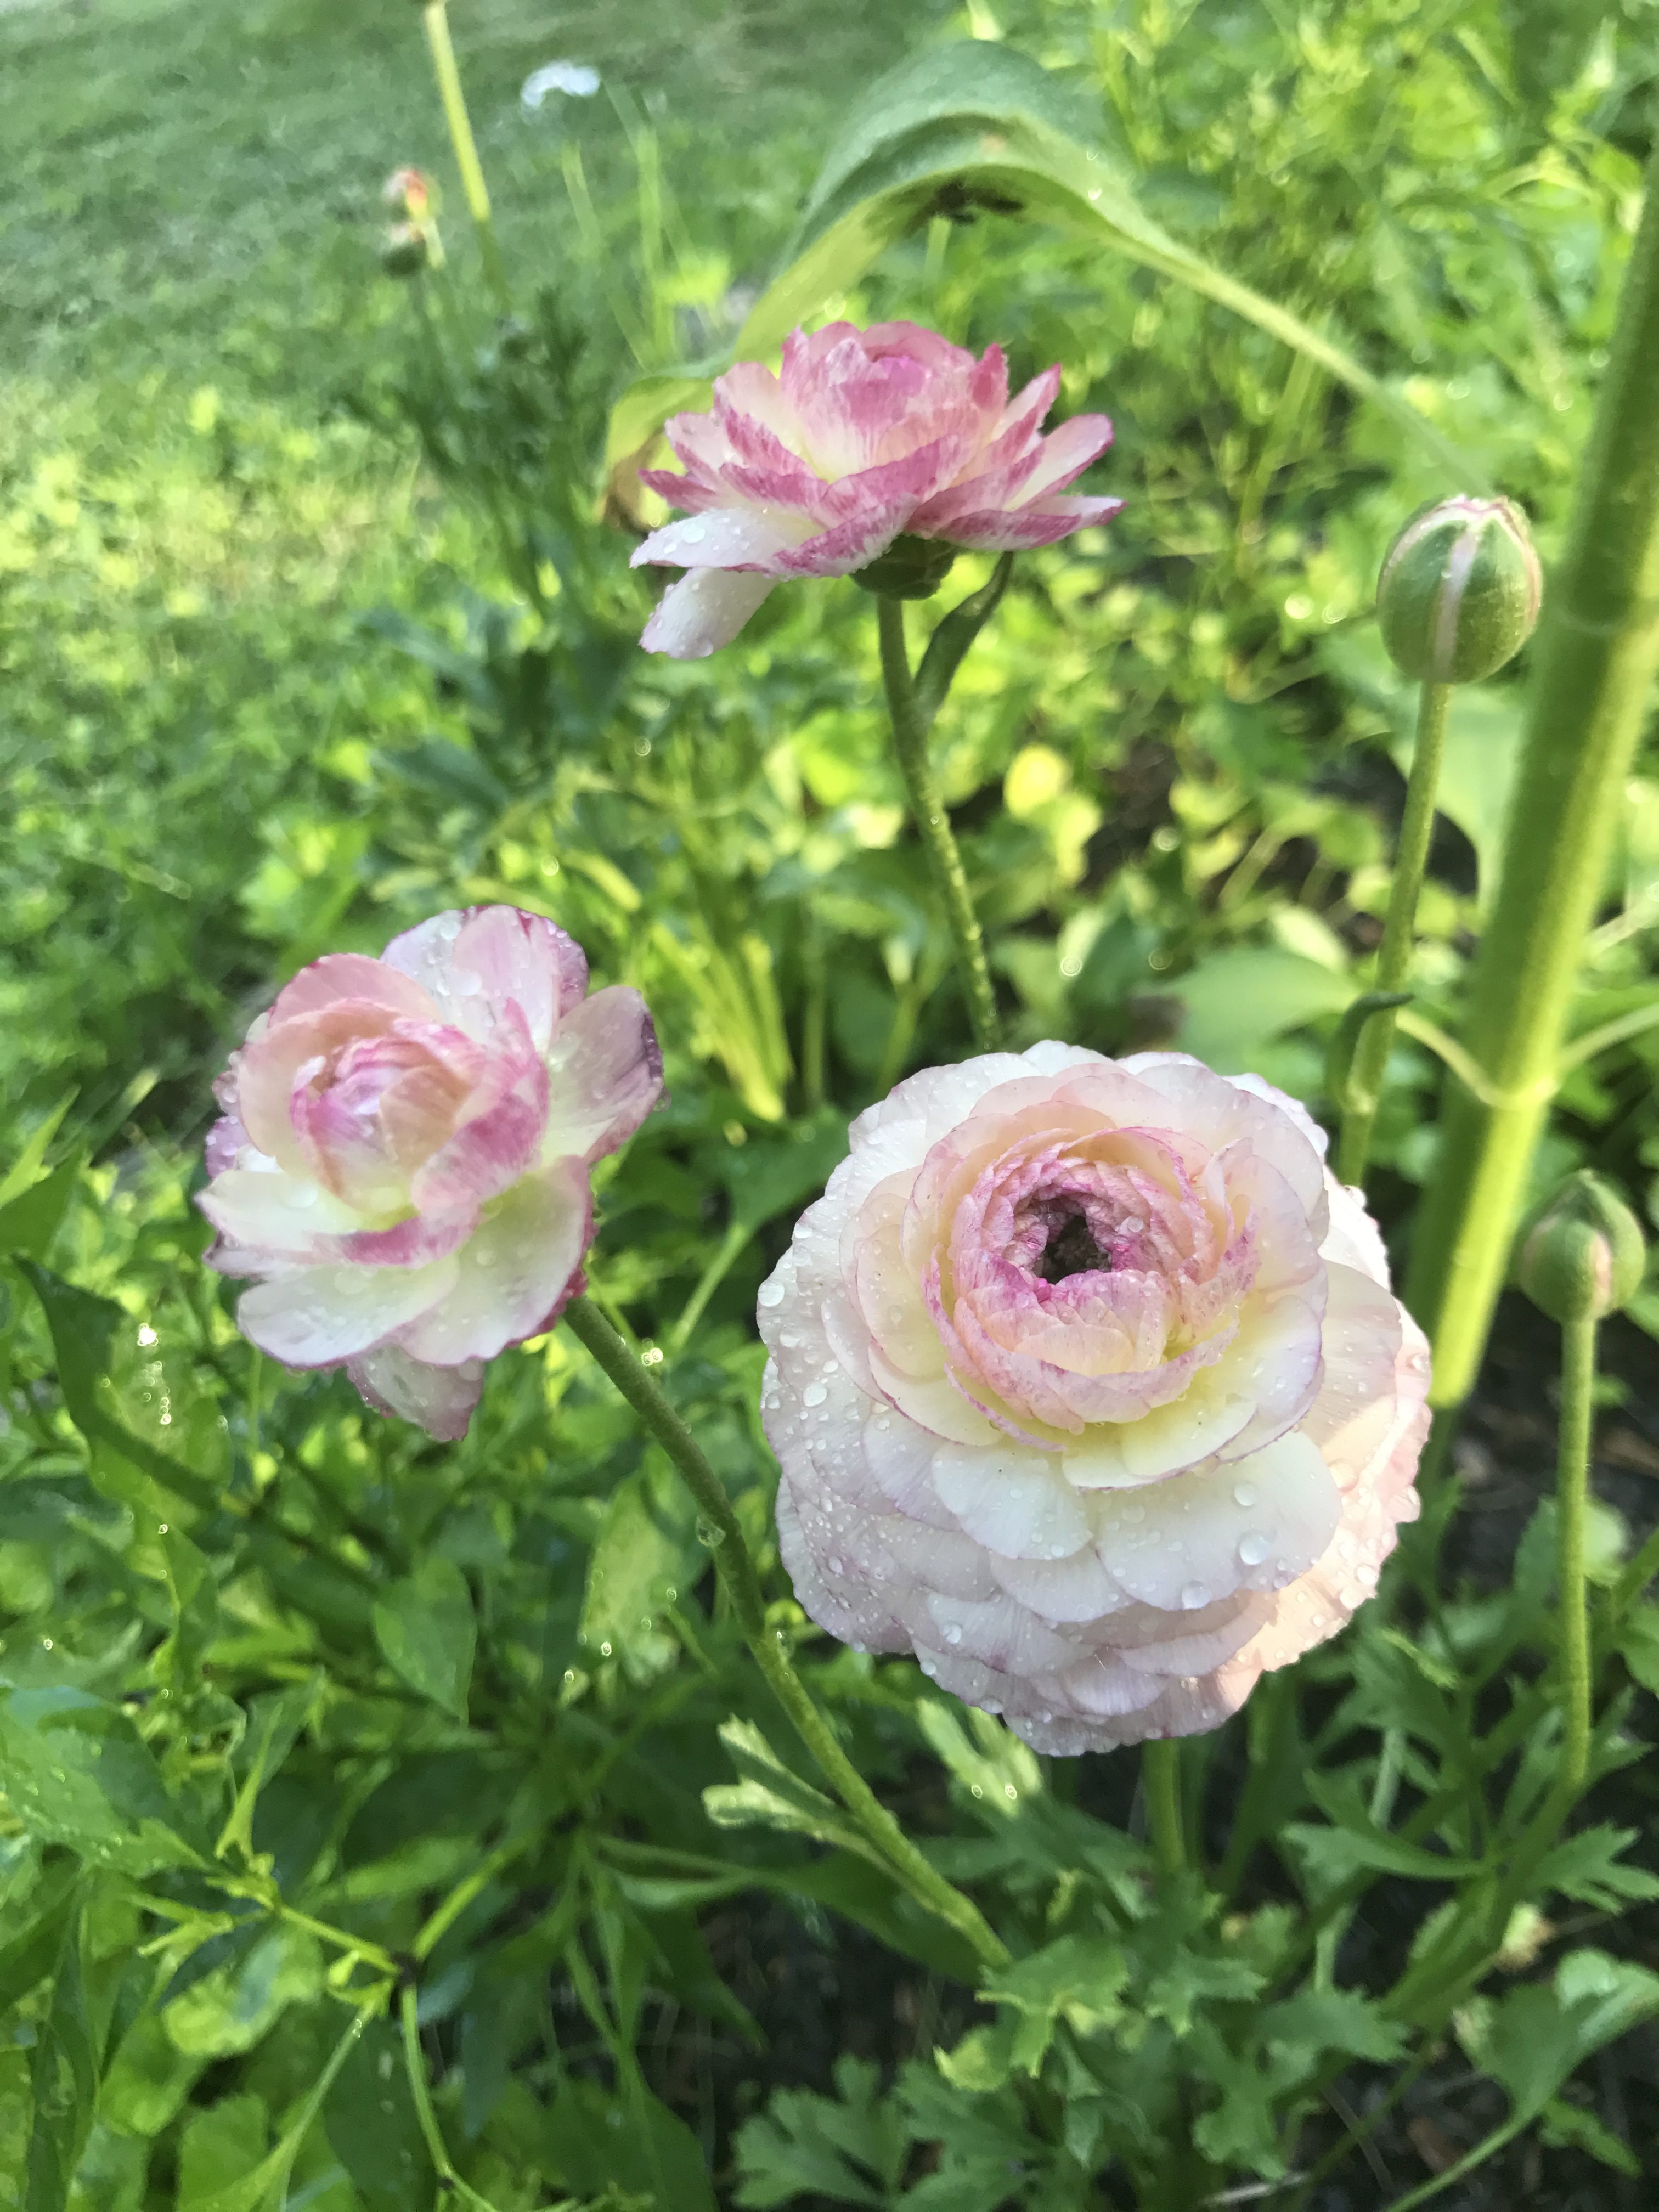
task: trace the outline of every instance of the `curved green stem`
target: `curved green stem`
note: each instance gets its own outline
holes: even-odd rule
[[[1596,1318],[1587,1315],[1562,1324],[1563,1358],[1558,1449],[1558,1640],[1563,1734],[1562,1757],[1556,1792],[1564,1813],[1580,1795],[1588,1768],[1592,1725],[1591,1670],[1586,1598],[1585,1537],[1597,1330]]]
[[[1179,1742],[1176,1739],[1149,1740],[1142,1746],[1141,1769],[1149,1830],[1159,1875],[1167,1878],[1184,1871],[1188,1863],[1182,1814]]]
[[[497,2212],[491,2202],[471,2187],[455,2170],[447,2151],[431,2100],[419,2034],[416,1990],[412,1983],[406,1983],[402,1990],[399,2006],[405,2069],[421,2130],[441,2185],[453,2190],[477,2212]]]
[[[1430,846],[1451,691],[1449,685],[1425,683],[1421,689],[1416,739],[1374,988],[1395,994],[1402,991],[1411,963],[1416,913]],[[1362,1184],[1396,1023],[1396,1010],[1389,1007],[1373,1014],[1359,1040],[1352,1062],[1338,1146],[1337,1172],[1343,1183]]]
[[[568,1304],[562,1317],[665,1452],[690,1491],[711,1537],[714,1564],[745,1638],[771,1689],[820,1769],[896,1877],[924,1907],[958,1929],[988,1965],[1006,1965],[1009,1954],[975,1905],[934,1869],[854,1767],[792,1664],[781,1634],[767,1624],[764,1594],[731,1500],[695,1438],[654,1380],[601,1311],[585,1296]]]
[[[506,267],[495,233],[491,205],[471,125],[448,27],[446,0],[428,0],[422,13],[437,84],[468,208],[477,234],[485,274],[500,307],[504,312],[511,304]]]
[[[1547,597],[1538,639],[1524,753],[1510,809],[1502,876],[1474,969],[1465,1043],[1495,1103],[1455,1084],[1449,1089],[1434,1176],[1419,1206],[1407,1297],[1433,1345],[1432,1405],[1455,1406],[1469,1394],[1481,1358],[1559,1065],[1587,935],[1601,892],[1607,854],[1659,656],[1659,148],[1649,166],[1645,206],[1624,283],[1613,344],[1575,507],[1567,550]]]
[[[877,600],[882,671],[896,752],[914,821],[924,845],[951,929],[977,1048],[983,1053],[996,1049],[1000,1040],[994,994],[963,866],[927,751],[928,719],[919,700],[906,647],[902,600],[879,596]]]

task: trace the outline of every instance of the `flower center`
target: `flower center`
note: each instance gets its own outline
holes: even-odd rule
[[[1047,1283],[1054,1284],[1082,1273],[1109,1271],[1112,1264],[1111,1255],[1098,1245],[1083,1212],[1073,1212],[1053,1231],[1046,1245],[1033,1264],[1032,1273]]]

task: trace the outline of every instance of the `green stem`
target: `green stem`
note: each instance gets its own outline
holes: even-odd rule
[[[1417,733],[1374,988],[1383,994],[1402,992],[1410,969],[1417,908],[1429,852],[1452,687],[1427,682],[1421,687]],[[1341,1182],[1361,1185],[1395,1030],[1396,1011],[1389,1007],[1372,1014],[1353,1053],[1338,1147],[1337,1173]]]
[[[1544,606],[1522,765],[1510,808],[1502,878],[1475,965],[1465,1042],[1489,1089],[1486,1099],[1451,1085],[1435,1175],[1420,1206],[1407,1298],[1432,1340],[1434,1406],[1458,1404],[1471,1389],[1485,1346],[1534,1152],[1553,1091],[1586,935],[1594,920],[1613,833],[1659,655],[1659,147],[1649,167],[1645,207],[1623,286],[1617,323],[1565,556]]]
[[[1182,1802],[1180,1749],[1177,1739],[1148,1740],[1142,1747],[1141,1773],[1150,1833],[1155,1860],[1162,1877],[1179,1875],[1188,1865]]]
[[[768,1626],[764,1595],[734,1510],[721,1482],[695,1439],[654,1379],[590,1298],[579,1296],[566,1308],[563,1319],[667,1454],[691,1493],[711,1542],[716,1568],[748,1644],[769,1686],[824,1776],[898,1880],[923,1906],[959,1930],[987,1965],[1006,1965],[1007,1950],[972,1902],[937,1872],[878,1799],[848,1759],[791,1663],[781,1633]]]
[[[880,596],[877,600],[882,669],[896,753],[915,823],[925,847],[953,939],[976,1048],[983,1053],[997,1049],[1000,1037],[994,994],[963,866],[927,751],[928,720],[918,700],[905,641],[903,601]]]
[[[1563,1323],[1561,1399],[1559,1420],[1557,1510],[1558,1522],[1558,1641],[1563,1732],[1562,1758],[1556,1792],[1565,1812],[1580,1795],[1588,1768],[1592,1722],[1590,1656],[1586,1601],[1585,1536],[1597,1329],[1595,1316],[1587,1315]]]
[[[431,2099],[419,2036],[416,1990],[412,1983],[407,1983],[401,1991],[399,2005],[406,2072],[423,2139],[441,2183],[455,2191],[465,2202],[480,2212],[497,2212],[490,2201],[471,2188],[456,2171],[449,2157]]]
[[[422,13],[438,88],[467,204],[478,239],[486,276],[503,313],[511,306],[507,272],[495,231],[489,198],[471,128],[447,23],[447,0],[429,0]]]

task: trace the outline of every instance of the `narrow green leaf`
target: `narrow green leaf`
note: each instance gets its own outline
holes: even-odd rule
[[[802,1780],[777,1757],[757,1726],[734,1717],[721,1725],[719,1734],[741,1778],[736,1784],[712,1786],[703,1791],[703,1805],[711,1821],[722,1827],[763,1826],[807,1836],[854,1854],[888,1871],[859,1830],[832,1801]]]
[[[94,2117],[100,2064],[86,2001],[82,1969],[83,1911],[77,1905],[64,1929],[50,2008],[38,2027],[30,2065],[33,2116],[22,2212],[65,2212],[71,2182]]]

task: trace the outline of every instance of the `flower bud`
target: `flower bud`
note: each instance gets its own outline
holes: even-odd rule
[[[1393,660],[1409,678],[1440,684],[1471,683],[1490,677],[1511,659],[1529,637],[1537,620],[1542,589],[1540,565],[1522,511],[1507,500],[1456,496],[1425,510],[1405,526],[1385,559],[1378,583],[1377,608],[1384,643]]]
[[[1521,1243],[1516,1272],[1522,1291],[1547,1314],[1559,1323],[1602,1317],[1626,1304],[1642,1284],[1646,1265],[1646,1244],[1637,1218],[1610,1185],[1590,1171],[1582,1170],[1569,1178],[1544,1208]]]
[[[392,227],[386,234],[381,248],[381,264],[387,274],[400,276],[416,274],[427,266],[430,258],[430,241],[427,230],[416,223],[404,222]]]
[[[425,222],[435,210],[435,191],[430,178],[416,167],[405,166],[393,172],[387,179],[382,191],[383,203],[389,210],[416,224]]]
[[[920,599],[930,597],[939,588],[954,562],[957,549],[949,543],[904,533],[895,538],[884,553],[852,574],[854,582],[876,596],[900,599]]]

